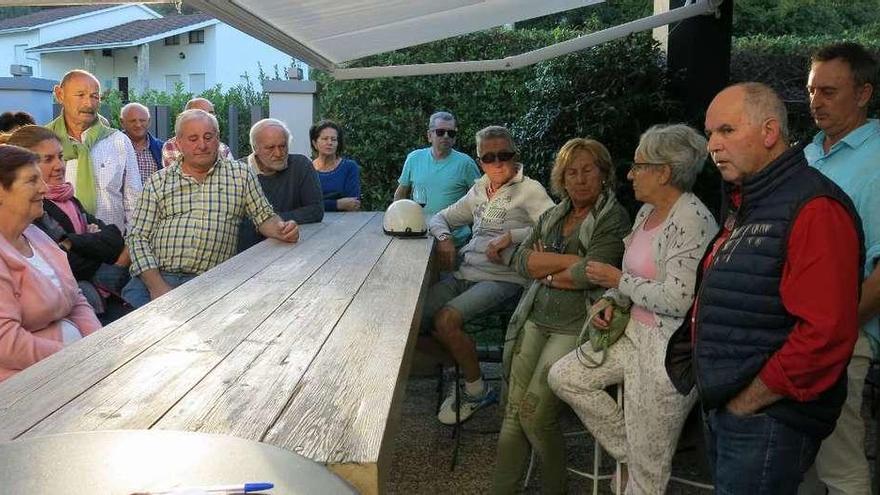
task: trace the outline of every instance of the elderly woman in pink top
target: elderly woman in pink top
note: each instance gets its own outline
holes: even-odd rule
[[[0,145],[0,382],[39,361],[100,328],[100,324],[90,306],[80,291],[69,267],[66,256],[56,243],[31,222],[43,215],[43,198],[48,189],[37,166],[38,156],[27,150],[13,145]]]
[[[585,368],[574,352],[556,362],[547,379],[555,394],[569,403],[597,440],[618,460],[628,466],[628,472],[622,469],[617,478],[629,485],[627,493],[664,494],[669,479],[672,459],[683,423],[696,400],[695,394],[681,395],[674,387],[665,370],[665,350],[672,335],[681,324],[692,303],[697,267],[710,241],[718,230],[714,219],[704,204],[690,191],[707,157],[706,139],[692,128],[678,124],[654,126],[641,136],[628,177],[632,181],[636,199],[644,203],[637,216],[631,232],[624,240],[625,247],[622,270],[608,264],[592,261],[587,264],[586,276],[592,282],[609,289],[603,297],[612,299],[620,306],[631,306],[631,318],[623,337],[610,347],[606,361],[597,368]],[[625,408],[618,404],[605,390],[610,385],[624,383]],[[607,327],[615,308],[609,307],[594,321],[597,327]]]

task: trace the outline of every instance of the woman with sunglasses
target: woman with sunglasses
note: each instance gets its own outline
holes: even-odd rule
[[[695,130],[683,124],[653,126],[642,135],[628,177],[632,181],[636,199],[644,203],[638,213],[631,232],[624,240],[623,270],[597,259],[588,263],[585,272],[587,280],[609,289],[604,295],[624,307],[631,306],[631,318],[623,336],[609,348],[605,362],[600,367],[588,368],[582,365],[576,352],[569,353],[551,368],[548,380],[555,393],[570,405],[593,435],[611,455],[629,468],[616,474],[622,485],[631,484],[627,493],[664,494],[670,476],[672,459],[683,424],[696,399],[695,391],[684,397],[677,391],[668,377],[664,363],[667,345],[672,335],[681,325],[692,303],[697,267],[710,241],[718,230],[715,220],[706,207],[691,191],[707,155],[706,139]],[[614,400],[604,389],[622,382],[624,386],[625,407]],[[615,308],[609,305],[593,322],[598,328],[607,327]],[[588,343],[580,348],[580,352],[591,353]]]
[[[448,426],[467,419],[477,410],[498,400],[496,392],[483,381],[474,342],[463,330],[464,323],[482,315],[495,311],[518,299],[526,280],[508,265],[515,248],[528,234],[542,213],[554,205],[540,182],[524,176],[521,164],[515,161],[517,150],[510,132],[504,127],[490,126],[476,133],[477,152],[484,175],[477,180],[465,196],[432,217],[429,222],[431,233],[437,240],[437,256],[441,271],[452,271],[457,257],[462,259],[456,271],[431,287],[426,298],[421,329],[420,349],[431,354],[450,354],[459,366],[465,381],[460,397],[458,416],[455,411],[456,395],[454,389],[439,408],[438,420]],[[471,225],[473,235],[470,241],[457,253],[451,233],[454,228]]]
[[[514,254],[512,263],[519,274],[533,281],[519,303],[509,326],[505,342],[504,363],[508,389],[506,410],[500,434],[493,486],[493,493],[514,493],[523,475],[531,447],[541,458],[542,474],[542,493],[566,493],[566,470],[564,439],[557,419],[561,403],[547,384],[547,368],[574,349],[590,303],[600,297],[604,289],[587,280],[584,271],[588,259],[616,265],[620,262],[624,249],[622,240],[631,226],[626,211],[616,200],[614,167],[609,152],[601,143],[590,139],[576,138],[567,142],[559,151],[550,177],[551,191],[563,201],[542,215],[535,227]]]
[[[343,131],[339,125],[329,120],[323,120],[311,126],[309,131],[310,141],[312,149],[317,155],[313,162],[314,167],[317,172],[322,188],[325,211],[359,211],[361,206],[361,196],[359,172],[359,166],[355,160],[340,156],[345,148]]]

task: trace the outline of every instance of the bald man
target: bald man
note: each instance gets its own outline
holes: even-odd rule
[[[120,123],[124,132],[131,141],[135,151],[139,170],[142,182],[145,184],[151,175],[163,166],[161,152],[164,142],[152,136],[149,132],[151,117],[148,107],[136,102],[131,102],[122,107],[120,113]]]
[[[717,493],[795,494],[805,471],[813,463],[821,441],[832,432],[846,395],[846,368],[858,335],[858,295],[864,255],[860,223],[851,200],[838,186],[807,164],[802,146],[789,147],[786,107],[772,89],[760,83],[743,83],[726,88],[716,96],[706,112],[705,125],[709,151],[726,184],[728,210],[722,230],[711,244],[700,265],[698,295],[689,315],[669,343],[666,356],[667,370],[678,391],[688,393],[696,383],[706,422],[707,448]]]
[[[168,167],[180,160],[182,158],[182,154],[177,143],[177,137],[175,136],[167,140],[162,147],[162,167]],[[202,110],[212,115],[215,115],[214,105],[208,100],[204,98],[198,97],[188,101],[184,110],[197,109]],[[229,147],[224,142],[219,142],[219,153],[220,157],[227,160],[234,161],[235,159]]]
[[[124,233],[129,225],[142,185],[135,152],[129,139],[121,132],[106,125],[98,115],[101,89],[97,78],[85,70],[73,70],[64,75],[59,85],[54,87],[54,96],[62,106],[61,115],[45,126],[58,135],[63,147],[63,158],[66,163],[66,180],[74,185],[74,194],[88,212],[106,223],[115,225]]]

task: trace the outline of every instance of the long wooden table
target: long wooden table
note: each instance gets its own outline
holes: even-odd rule
[[[431,242],[426,239],[397,239],[382,233],[382,213],[327,213],[322,223],[302,226],[301,240],[295,246],[268,240],[218,266],[177,289],[0,384],[0,441],[64,432],[128,429],[166,429],[228,434],[281,447],[327,465],[363,493],[381,493],[400,401],[404,389],[423,295],[427,285]]]

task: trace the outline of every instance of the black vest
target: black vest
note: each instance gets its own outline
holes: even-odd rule
[[[722,407],[750,383],[768,360],[786,341],[797,320],[784,309],[779,290],[791,226],[803,206],[816,197],[828,197],[842,204],[852,216],[859,232],[860,246],[863,246],[860,220],[849,197],[830,180],[807,164],[801,146],[787,151],[766,168],[743,183],[743,197],[730,237],[718,250],[709,269],[703,274],[698,295],[697,314],[698,332],[693,354],[697,383],[703,407],[707,410]],[[813,401],[803,402],[783,399],[765,408],[763,412],[801,431],[825,437],[832,431],[846,396],[846,376],[845,369],[834,385]],[[863,249],[857,271],[861,274],[864,257]]]

